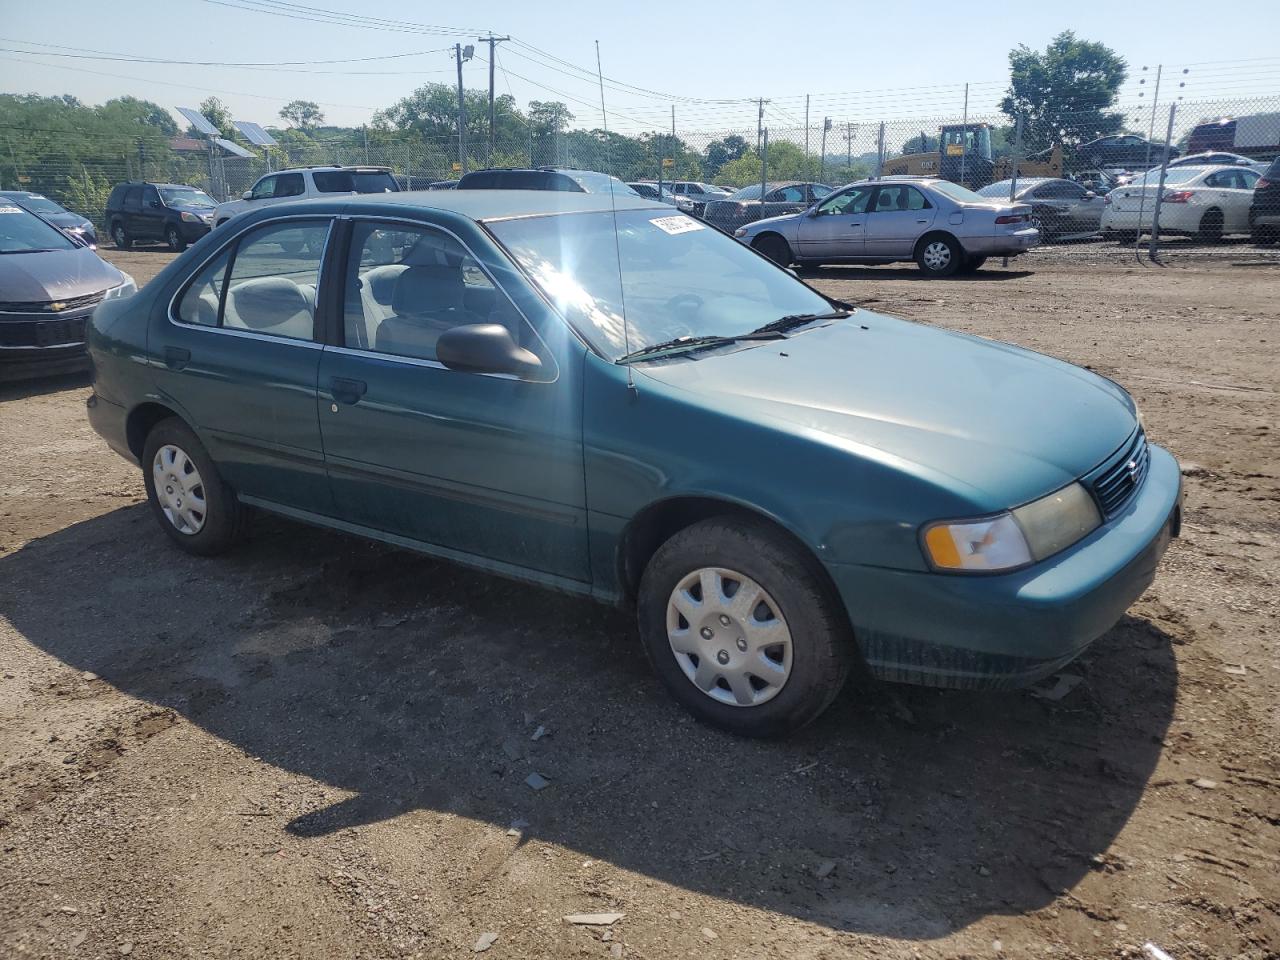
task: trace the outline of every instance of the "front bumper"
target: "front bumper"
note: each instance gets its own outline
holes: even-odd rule
[[[847,610],[862,653],[872,672],[882,679],[935,686],[996,689],[1023,686],[1052,673],[1080,655],[1096,639],[1112,627],[1154,580],[1156,568],[1171,539],[1180,533],[1182,486],[1178,464],[1167,451],[1153,445],[1149,472],[1141,489],[1121,514],[1066,551],[1029,568],[1000,576],[961,576],[827,563]]]
[[[32,309],[25,311],[0,311],[0,378],[19,379],[87,369],[89,361],[85,348],[86,325],[96,301],[60,312]]]
[[[202,222],[198,223],[185,221],[179,221],[179,229],[183,239],[189,243],[193,243],[207,234],[212,230],[213,226],[211,222]]]

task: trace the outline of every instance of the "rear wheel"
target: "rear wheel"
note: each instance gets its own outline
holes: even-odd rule
[[[245,511],[228,485],[224,482],[200,441],[185,423],[176,417],[160,421],[147,435],[142,458],[145,488],[153,514],[168,537],[182,549],[193,554],[210,555],[224,551],[240,539],[243,531]]]
[[[752,244],[753,248],[777,264],[784,267],[789,266],[792,260],[792,253],[789,245],[785,239],[775,235],[766,235],[759,238]]]
[[[1202,242],[1217,242],[1221,240],[1224,232],[1224,219],[1222,211],[1216,208],[1211,208],[1202,215],[1197,232],[1196,239]]]
[[[854,657],[853,643],[841,609],[814,559],[780,532],[759,521],[725,517],[704,520],[676,534],[658,549],[642,575],[638,601],[639,630],[650,660],[669,693],[700,720],[744,736],[770,736],[790,732],[812,721],[828,707],[845,683]]]
[[[123,223],[116,221],[111,228],[111,234],[114,245],[118,249],[126,250],[131,248],[133,242],[124,227]]]
[[[180,252],[186,249],[187,244],[178,228],[175,224],[171,224],[166,227],[165,234],[165,238],[168,248],[174,252]]]
[[[1136,242],[1138,235],[1135,231],[1116,231],[1114,235],[1117,243],[1120,245],[1129,245]]]
[[[923,238],[917,246],[916,261],[922,272],[931,277],[944,277],[952,275],[962,266],[964,254],[958,242],[950,236],[941,234],[931,234]]]

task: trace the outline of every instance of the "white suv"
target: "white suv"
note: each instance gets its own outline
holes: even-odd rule
[[[264,175],[240,199],[219,204],[214,212],[214,225],[219,226],[238,214],[263,207],[293,200],[341,194],[398,192],[400,187],[387,168],[363,166],[317,166],[280,171]]]

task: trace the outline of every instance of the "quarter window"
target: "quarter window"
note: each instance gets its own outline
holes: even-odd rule
[[[506,326],[517,343],[545,358],[545,349],[502,290],[496,287],[464,247],[452,236],[431,228],[363,221],[354,225],[344,291],[344,343],[348,347],[421,360],[436,360],[436,343],[441,335],[454,327],[472,324],[494,323]]]
[[[290,221],[262,226],[237,240],[232,249],[218,256],[197,274],[178,302],[177,320],[195,325],[221,327],[298,340],[313,340],[315,307],[321,260],[329,227],[328,221]]]

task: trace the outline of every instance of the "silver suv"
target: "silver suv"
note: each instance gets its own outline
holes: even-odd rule
[[[736,238],[782,265],[816,265],[836,263],[882,264],[914,260],[926,275],[937,277],[978,269],[989,256],[1017,256],[1039,243],[1039,231],[1030,224],[1030,206],[982,196],[950,181],[931,178],[885,179],[852,183],[828,195],[803,212],[756,221],[733,231]]]
[[[240,199],[219,204],[214,212],[214,225],[219,226],[239,213],[289,201],[343,194],[396,192],[401,189],[388,168],[371,166],[314,166],[279,171],[267,174],[259,178],[251,189],[244,192]]]

